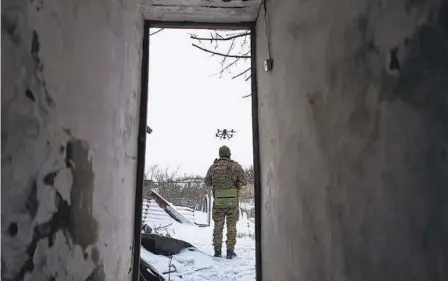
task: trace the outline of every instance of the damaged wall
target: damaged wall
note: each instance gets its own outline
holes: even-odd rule
[[[176,0],[138,0],[143,16],[147,19],[158,21],[175,21],[198,22],[231,23],[251,22],[255,19],[261,0]]]
[[[328,0],[310,1],[281,0],[267,2],[267,38],[263,8],[257,24],[257,60],[259,99],[262,188],[262,260],[263,280],[303,280],[312,281],[333,280],[362,281],[377,280],[448,280],[448,98],[448,1],[334,1]],[[273,71],[263,72],[263,61],[268,58],[269,47],[274,61]]]
[[[131,273],[137,142],[141,55],[142,20],[134,1],[100,1],[11,0],[2,2],[2,95],[1,99],[2,213],[2,280],[130,280]]]

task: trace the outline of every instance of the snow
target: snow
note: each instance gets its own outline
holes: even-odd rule
[[[237,242],[235,250],[238,256],[236,258],[229,260],[225,258],[226,246],[225,248],[226,230],[224,227],[223,258],[214,258],[212,242],[213,222],[207,227],[199,227],[195,225],[187,225],[179,223],[167,215],[163,217],[160,212],[155,212],[159,215],[148,215],[145,219],[145,223],[155,229],[159,227],[157,232],[163,235],[169,234],[172,237],[186,241],[195,246],[198,249],[187,249],[171,258],[153,254],[142,248],[142,258],[153,265],[159,272],[166,276],[166,280],[179,281],[201,281],[220,280],[251,281],[255,280],[255,250],[254,223],[244,215],[240,216],[240,219],[237,224]],[[156,209],[155,205],[150,204],[152,209]],[[170,268],[176,272],[168,273]],[[199,211],[194,217],[200,216]]]

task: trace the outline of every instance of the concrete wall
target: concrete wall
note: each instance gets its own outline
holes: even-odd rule
[[[1,158],[2,162],[1,198],[2,228],[2,280],[130,280],[132,255],[135,184],[141,56],[142,21],[135,2],[130,0],[66,1],[49,0],[43,1],[8,0],[2,2]]]
[[[323,0],[313,1],[280,0],[267,2],[268,37],[274,62],[273,72],[263,72],[263,60],[269,57],[263,9],[257,24],[257,61],[259,96],[262,187],[262,250],[263,280],[349,281],[390,280],[448,280],[448,26],[448,1],[360,1],[341,1]]]

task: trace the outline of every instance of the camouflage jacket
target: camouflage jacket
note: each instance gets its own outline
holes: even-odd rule
[[[205,178],[205,185],[208,186],[212,186],[213,188],[213,174],[214,170],[217,166],[218,165],[229,165],[232,171],[232,180],[233,182],[228,184],[234,186],[239,189],[242,187],[247,185],[247,180],[243,169],[240,164],[230,159],[226,158],[221,158],[219,159],[215,159],[214,164],[210,166],[210,167]]]

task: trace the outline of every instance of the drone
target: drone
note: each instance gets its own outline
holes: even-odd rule
[[[237,132],[232,129],[233,130],[222,129],[224,130],[217,129],[216,137],[219,137],[221,139],[229,139],[233,137],[234,133],[236,133]]]

